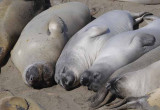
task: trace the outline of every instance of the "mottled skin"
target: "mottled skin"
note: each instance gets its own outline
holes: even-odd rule
[[[158,4],[160,3],[160,0],[115,0],[118,1],[122,1],[133,2],[143,4],[153,5]]]
[[[160,19],[159,18],[150,23],[146,26],[137,30],[125,32],[115,36],[108,40],[101,50],[100,54],[99,55],[96,59],[92,66],[81,75],[81,84],[82,84],[89,87],[88,88],[94,91],[96,91],[100,88],[101,88],[104,83],[108,81],[109,77],[117,70],[122,67],[134,61],[143,55],[147,52],[151,50],[160,45],[160,31],[159,27],[160,23]]]
[[[84,4],[77,2],[69,2],[71,3],[66,3],[52,7],[49,9],[41,13],[31,20],[24,29],[20,37],[12,51],[11,54],[12,61],[19,70],[20,71],[25,82],[27,84],[35,88],[40,88],[47,87],[53,85],[54,81],[54,72],[55,64],[65,44],[68,40],[70,38],[79,30],[83,27],[89,22],[91,17],[89,11],[89,10]]]
[[[48,8],[49,4],[49,1],[47,0],[11,0],[4,0],[0,2],[0,64],[4,63],[4,61],[6,54],[10,52],[10,50],[11,50],[18,39],[22,30],[26,25],[33,17],[47,8]]]
[[[93,21],[87,25],[73,36],[70,40],[66,45],[61,54],[57,62],[56,66],[55,81],[66,89],[68,90],[72,89],[78,85],[81,73],[90,67],[98,55],[102,46],[104,45],[109,38],[113,36],[122,32],[133,30],[133,26],[138,23],[142,20],[142,16],[146,13],[134,13],[134,14],[127,11],[115,10],[104,14]],[[134,19],[139,18],[137,21]],[[117,17],[122,16],[119,18]]]

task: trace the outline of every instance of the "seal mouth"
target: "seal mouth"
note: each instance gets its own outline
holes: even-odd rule
[[[68,71],[66,72],[61,74],[61,86],[65,88],[67,90],[71,90],[74,86],[76,79],[74,73],[72,71]]]
[[[25,77],[26,81],[27,84],[32,87],[36,89],[39,89],[52,86],[54,84],[53,75],[54,71],[53,70],[55,69],[53,69],[51,64],[46,63],[44,64],[35,64],[30,66],[26,71]]]

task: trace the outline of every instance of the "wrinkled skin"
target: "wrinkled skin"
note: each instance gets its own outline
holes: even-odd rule
[[[67,41],[79,30],[83,27],[89,22],[91,21],[91,16],[89,10],[87,6],[79,2],[68,2],[70,3],[66,3],[59,5],[57,5],[46,10],[35,17],[30,21],[24,29],[19,39],[16,44],[11,53],[11,58],[13,62],[18,69],[21,73],[23,79],[26,84],[34,88],[39,89],[47,87],[49,87],[55,84],[54,79],[55,65],[58,58],[59,57],[62,50]]]
[[[91,103],[91,107],[96,108],[98,108],[106,104],[107,104],[107,108],[119,110],[124,109],[133,109],[152,110],[158,110],[159,108],[159,102],[156,103],[154,98],[154,100],[148,95],[147,94],[156,89],[160,87],[160,83],[158,78],[160,75],[159,71],[160,61],[158,61],[142,69],[135,71],[123,74],[120,75],[108,82],[106,86],[101,88],[96,94],[89,99]],[[155,103],[157,107],[153,107]],[[152,101],[147,101],[150,99]]]
[[[66,45],[63,50],[56,64],[56,66],[55,81],[67,90],[68,90],[72,89],[79,85],[80,79],[80,75],[87,69],[92,65],[96,58],[99,54],[102,47],[110,38],[119,33],[128,31],[133,30],[133,26],[139,23],[142,19],[144,15],[145,15],[149,13],[133,13],[126,11],[119,10],[115,10],[104,14],[93,21],[87,25],[74,35]],[[121,14],[122,18],[117,19],[118,15],[119,17]]]
[[[101,88],[103,84],[105,84],[113,73],[120,68],[136,60],[147,52],[155,48],[160,45],[160,39],[159,34],[160,36],[159,28],[158,28],[160,24],[160,20],[159,18],[155,18],[155,20],[144,27],[137,30],[125,32],[117,35],[109,39],[106,44],[105,44],[101,50],[101,51],[96,59],[90,68],[83,72],[81,76],[80,81],[82,85],[88,86],[88,88],[94,91],[96,91],[100,88]]]

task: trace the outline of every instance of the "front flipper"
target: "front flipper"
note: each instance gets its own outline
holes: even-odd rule
[[[54,16],[50,21],[48,27],[48,35],[59,34],[59,33],[63,33],[64,29],[64,24],[61,18],[55,15]],[[54,35],[54,37],[55,37],[55,36]]]
[[[121,110],[136,109],[142,109],[143,107],[143,105],[142,105],[144,101],[145,101],[147,97],[145,96],[143,97],[131,97],[123,99],[118,102],[107,107],[108,109],[115,110]]]
[[[92,27],[91,27],[85,31],[85,35],[89,36],[89,38],[93,38],[104,34],[108,32],[109,30],[109,28],[108,27],[100,26],[94,26]]]
[[[135,35],[131,42],[131,46],[137,47],[138,46],[144,47],[145,46],[153,46],[156,40],[154,36],[149,34],[143,33],[139,33]]]
[[[109,91],[110,87],[110,84],[106,85],[108,86],[102,88],[93,96],[88,100],[91,102],[90,107],[94,108],[98,108],[104,105],[108,102],[110,101],[113,96],[113,94]]]

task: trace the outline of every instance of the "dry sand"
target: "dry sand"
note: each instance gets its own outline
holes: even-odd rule
[[[2,67],[0,77],[0,90],[7,90],[11,91],[14,95],[19,96],[28,97],[32,99],[42,106],[45,110],[89,110],[88,104],[86,102],[89,96],[90,97],[93,93],[93,92],[86,90],[88,89],[84,87],[80,87],[71,91],[66,91],[61,87],[58,85],[53,86],[53,87],[41,89],[42,90],[36,90],[31,88],[24,84],[24,83],[19,72],[15,67],[11,61],[10,58],[6,65]],[[77,1],[85,3],[91,8],[93,8],[99,10],[94,16],[97,17],[108,11],[118,9],[125,10],[129,10],[135,12],[146,11],[151,12],[158,16],[159,15],[160,17],[160,5],[147,5],[149,6],[139,4],[123,2],[119,2],[115,1],[116,2],[104,0],[69,0],[72,1]],[[98,109],[100,110],[106,110],[104,106],[103,108]],[[65,2],[68,0],[64,1]]]

